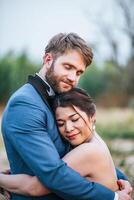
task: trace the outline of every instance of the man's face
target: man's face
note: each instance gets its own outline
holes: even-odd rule
[[[64,54],[56,58],[58,59],[54,60],[50,67],[47,70],[46,75],[46,79],[55,92],[59,93],[68,91],[73,88],[78,84],[79,79],[81,75],[85,70],[86,66],[80,53],[75,50],[71,50]]]

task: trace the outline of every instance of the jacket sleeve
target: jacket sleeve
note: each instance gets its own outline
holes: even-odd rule
[[[15,102],[10,107],[10,111],[8,112],[7,119],[8,129],[7,133],[10,141],[16,150],[24,161],[44,185],[59,196],[66,200],[69,199],[74,200],[78,199],[79,200],[103,200],[105,199],[114,200],[115,193],[103,186],[99,184],[91,182],[82,177],[76,172],[70,168],[61,160],[57,151],[47,131],[47,126],[45,123],[46,113],[39,109],[39,107],[31,104],[31,103],[22,100],[19,102]]]
[[[128,180],[127,176],[121,171],[118,169],[116,169],[117,177],[119,179]]]

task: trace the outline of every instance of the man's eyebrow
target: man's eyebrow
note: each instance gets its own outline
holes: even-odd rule
[[[64,62],[63,65],[68,65],[75,69],[77,69],[77,67],[76,66],[71,64],[72,63],[66,62]],[[84,72],[84,70],[80,69],[78,71]]]
[[[67,65],[68,65],[74,68],[76,68],[74,65],[68,62],[65,62],[62,64]]]

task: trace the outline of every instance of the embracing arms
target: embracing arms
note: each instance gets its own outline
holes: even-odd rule
[[[11,192],[19,194],[34,196],[39,196],[48,194],[50,191],[42,185],[38,178],[35,176],[30,176],[25,174],[13,175],[6,175],[1,173],[0,176],[0,186]],[[88,166],[84,166],[87,165],[87,159],[85,159],[85,156],[83,156],[84,151],[83,153],[81,150],[76,153],[72,151],[72,152],[66,155],[63,159],[69,166],[79,173],[84,177],[89,173]],[[90,171],[92,167],[90,165]],[[79,157],[76,155],[79,154]],[[22,184],[22,182],[24,183],[26,184]]]
[[[42,185],[38,178],[35,176],[30,176],[25,174],[13,175],[8,175],[0,174],[0,186],[11,192],[19,194],[34,196],[39,196],[48,194],[50,191]],[[69,166],[76,171],[81,174],[81,176],[85,177],[89,172],[88,165],[87,167],[88,162],[87,156],[85,151],[85,155],[83,151],[79,146],[78,151],[74,150],[66,155],[63,159],[68,165]],[[92,168],[90,165],[90,170],[92,170]],[[22,182],[24,183],[26,184],[22,184]],[[79,157],[78,155],[79,153]]]
[[[45,195],[50,193],[50,191],[41,184],[37,177],[23,174],[19,175],[6,175],[0,174],[0,186],[11,192],[15,193],[20,194],[31,196],[40,196]],[[87,176],[93,174],[94,168],[94,164],[96,165],[100,164],[99,163],[90,164],[90,167],[89,165],[89,161],[95,162],[94,161],[94,150],[90,149],[89,153],[88,150],[86,147],[86,145],[82,145],[80,146],[66,155],[63,159],[69,166],[81,174],[81,175],[86,177]],[[125,188],[130,186],[129,183],[125,182],[125,184],[123,181],[122,185],[123,185],[123,183]],[[97,160],[99,162],[100,159],[98,157]],[[23,182],[26,184],[22,185],[22,183]],[[90,160],[89,159],[90,156]]]

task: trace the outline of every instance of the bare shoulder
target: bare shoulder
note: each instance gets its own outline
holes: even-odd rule
[[[88,143],[84,143],[75,148],[75,150],[79,151],[83,150],[81,151],[85,151],[83,152],[86,153],[90,154],[94,152],[94,153],[99,150],[103,148],[96,143],[94,142],[86,142]]]
[[[101,146],[100,148],[98,144],[87,142],[89,143],[84,143],[76,147],[65,156],[69,155],[73,155],[81,157],[84,159],[90,158],[90,159],[97,155],[100,156],[101,156],[102,152],[101,151]]]
[[[103,154],[102,154],[98,148],[98,145],[93,143],[89,143],[91,142],[87,143],[84,143],[74,148],[74,149],[64,156],[63,160],[72,168],[78,172],[83,176],[87,176],[93,172],[96,165],[98,166],[98,162],[102,161]]]
[[[94,142],[87,142],[89,143],[84,143],[78,146],[75,150],[77,152],[77,156],[79,156],[79,157],[83,163],[86,163],[84,164],[88,166],[87,167],[89,174],[92,174],[96,168],[101,167],[101,166],[104,167],[104,163],[108,163],[109,161],[109,153],[107,147],[106,149],[102,143],[102,145],[98,143]]]

